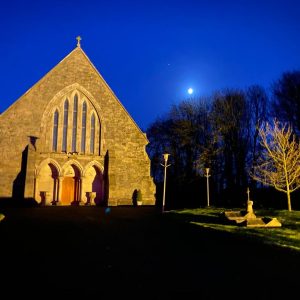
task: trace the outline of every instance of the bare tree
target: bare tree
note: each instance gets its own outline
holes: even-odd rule
[[[282,121],[288,122],[292,127],[294,132],[300,137],[300,70],[296,71],[287,72],[283,73],[280,79],[274,83],[272,88],[273,92],[274,100],[273,106],[274,110],[273,112],[278,119]]]
[[[257,85],[253,85],[248,88],[247,93],[247,97],[249,108],[248,106],[248,111],[251,112],[249,129],[250,135],[250,146],[248,150],[249,152],[249,158],[250,170],[255,165],[257,160],[260,156],[261,148],[259,144],[259,129],[264,122],[266,121],[267,117],[267,109],[268,97],[265,91],[261,86]]]
[[[243,91],[237,90],[227,90],[216,93],[214,96],[212,105],[211,120],[213,132],[219,136],[213,140],[218,141],[218,153],[222,163],[219,171],[222,175],[220,179],[224,188],[230,193],[235,196],[237,195],[237,190],[243,190],[247,185],[247,179],[246,162],[247,152],[249,148],[249,117],[250,113],[248,110],[245,94]]]
[[[164,116],[151,124],[147,131],[147,135],[150,142],[147,148],[151,161],[151,170],[158,187],[163,182],[163,170],[160,165],[162,158],[162,154],[166,152],[170,154],[170,159],[169,161],[172,166],[169,170],[168,193],[174,207],[180,207],[192,205],[193,201],[198,203],[199,184],[200,178],[198,170],[195,165],[195,163],[208,139],[209,129],[209,106],[204,99],[191,99],[172,106],[168,113]]]
[[[291,202],[291,198],[290,194],[300,188],[300,143],[297,139],[295,134],[293,134],[291,126],[285,123],[281,123],[274,119],[273,126],[267,123],[259,129],[259,135],[261,139],[261,144],[264,149],[264,151],[257,163],[251,176],[256,180],[268,185],[275,187],[276,190],[286,193],[287,197],[288,210],[292,211]]]

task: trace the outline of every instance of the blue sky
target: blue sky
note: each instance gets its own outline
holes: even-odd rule
[[[11,1],[0,3],[0,17],[1,45],[0,49],[1,83],[0,110],[2,113],[7,108],[70,52],[76,47],[76,35],[81,35],[83,49],[139,126],[145,130],[150,123],[169,109],[171,105],[190,97],[186,92],[189,87],[193,88],[195,97],[209,95],[216,90],[227,88],[244,88],[253,84],[260,84],[268,89],[272,83],[285,71],[300,69],[300,1],[285,0],[219,1],[194,1],[190,0],[180,1],[115,1],[75,1],[66,0],[38,1]]]

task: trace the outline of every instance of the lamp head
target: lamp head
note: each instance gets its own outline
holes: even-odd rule
[[[170,154],[166,153],[164,154],[163,155],[165,163],[166,162],[168,161],[168,158]]]
[[[211,168],[207,168],[205,169],[207,174],[209,173],[210,169]]]

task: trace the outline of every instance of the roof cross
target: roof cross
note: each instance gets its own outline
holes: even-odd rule
[[[82,46],[80,44],[80,41],[83,39],[79,36],[76,37],[77,43],[77,47],[78,47]]]

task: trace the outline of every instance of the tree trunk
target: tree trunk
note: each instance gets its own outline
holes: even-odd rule
[[[288,210],[289,212],[292,211],[291,204],[290,187],[290,183],[288,173],[287,162],[287,158],[285,154],[283,156],[284,169],[286,185],[286,189],[288,205]]]
[[[287,197],[288,207],[288,211],[292,211],[291,204],[291,200],[290,191],[288,187],[287,192]]]

